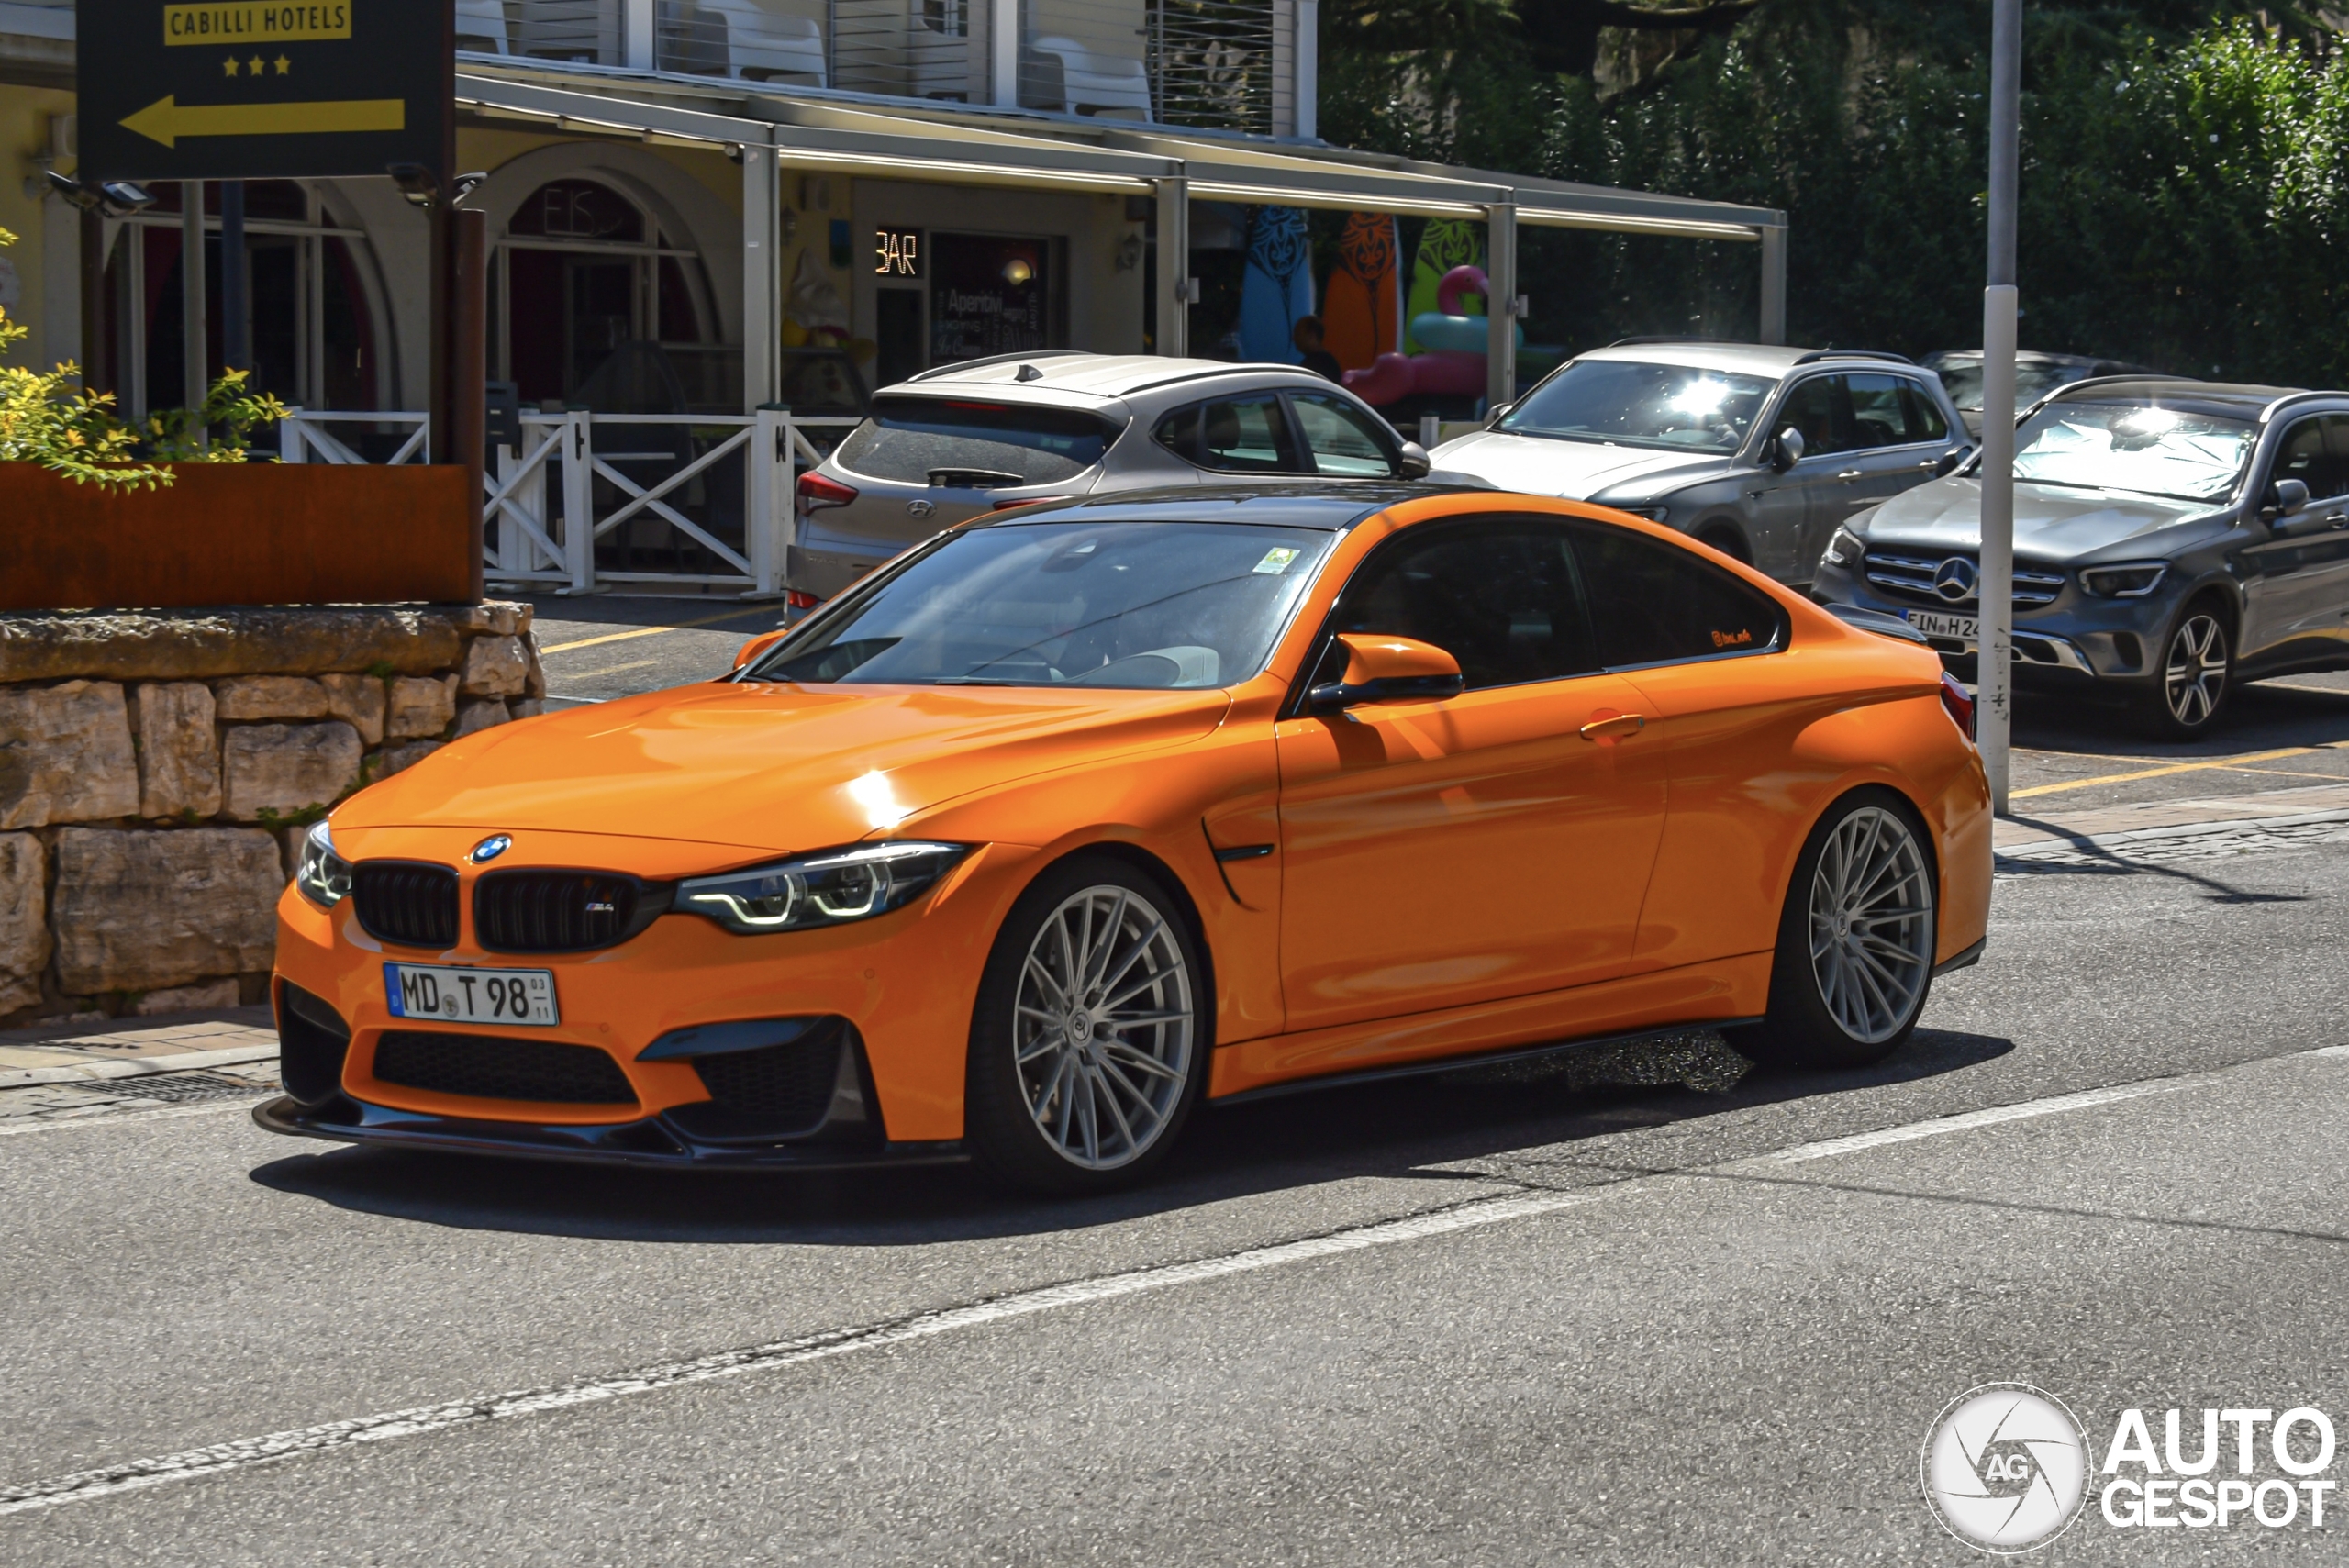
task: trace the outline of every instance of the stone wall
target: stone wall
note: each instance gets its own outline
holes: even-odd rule
[[[0,616],[0,1029],[62,1016],[150,1014],[262,1001],[273,953],[274,909],[306,828],[350,793],[408,766],[456,736],[539,713],[545,688],[528,606],[494,602],[475,606],[345,606],[148,613],[28,613]]]

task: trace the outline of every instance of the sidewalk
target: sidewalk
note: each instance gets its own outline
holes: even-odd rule
[[[215,1099],[256,1097],[277,1087],[277,1040],[269,1008],[258,1006],[164,1019],[117,1019],[103,1023],[0,1031],[0,1130],[30,1120],[48,1120],[99,1114],[137,1106],[172,1105]]]
[[[2179,800],[2166,800],[2040,815],[2021,815],[1997,822],[1993,842],[1999,860],[2034,861],[2109,850],[2121,845],[2169,841],[2180,849],[2198,842],[2239,840],[2254,848],[2331,836],[2330,828],[2349,825],[2349,783]]]

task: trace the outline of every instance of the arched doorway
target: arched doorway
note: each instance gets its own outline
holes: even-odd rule
[[[611,412],[734,412],[738,406],[739,355],[712,348],[720,334],[700,252],[666,231],[653,215],[609,183],[568,176],[541,183],[517,206],[497,245],[498,378],[514,382],[525,406],[556,407],[580,402]]]

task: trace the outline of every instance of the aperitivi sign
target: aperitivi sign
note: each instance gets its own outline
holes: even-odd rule
[[[78,0],[78,128],[84,181],[314,177],[383,174],[390,165],[410,163],[446,172],[446,136],[453,90],[453,0]]]

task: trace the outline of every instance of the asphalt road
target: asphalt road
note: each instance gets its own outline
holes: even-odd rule
[[[2320,843],[2133,868],[2126,859],[2002,877],[1989,957],[1939,984],[1920,1035],[1883,1069],[1838,1076],[1747,1076],[1725,1093],[1491,1076],[1297,1097],[1207,1114],[1160,1183],[1108,1202],[1042,1205],[997,1197],[952,1170],[820,1178],[661,1178],[371,1153],[272,1139],[232,1106],[85,1121],[0,1138],[0,1562],[1819,1563],[1967,1561],[1919,1498],[1918,1448],[1935,1412],[1974,1385],[2021,1379],[2069,1401],[2099,1453],[2127,1407],[2224,1406],[2343,1407],[2341,1164],[2349,1042],[2349,843]],[[2094,1505],[2043,1562],[2340,1560],[2309,1527],[2116,1530]],[[1985,1125],[1917,1125],[2002,1106],[2045,1112]],[[68,1483],[56,1507],[11,1507],[50,1481]],[[2045,1097],[2117,1088],[2125,1097],[2046,1108]],[[1700,1082],[1734,1062],[1698,1051]]]

